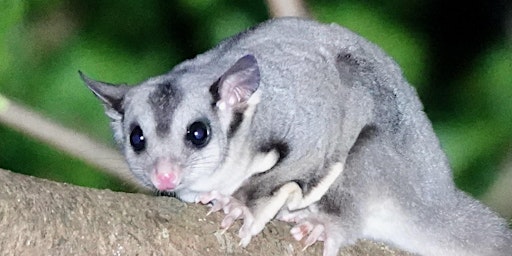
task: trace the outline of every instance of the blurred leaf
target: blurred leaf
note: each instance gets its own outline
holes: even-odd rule
[[[512,137],[512,77],[510,73],[512,69],[512,47],[505,44],[498,44],[485,53],[467,74],[456,83],[461,83],[464,90],[460,91],[455,99],[459,112],[451,121],[437,124],[435,126],[453,167],[458,183],[474,194],[481,194],[490,183],[495,179],[501,159],[509,148]]]
[[[470,120],[459,122],[455,121],[450,123],[440,124],[436,125],[436,131],[440,139],[443,143],[443,147],[448,153],[451,165],[453,166],[455,176],[460,175],[461,170],[467,169],[476,161],[480,158],[483,152],[493,151],[503,143],[508,136],[509,131],[508,127],[491,120]]]
[[[222,40],[234,35],[254,25],[255,25],[256,21],[251,19],[246,13],[242,13],[232,9],[226,8],[224,13],[220,16],[215,17],[209,25],[209,28],[212,34],[212,45],[216,44]]]
[[[498,45],[486,54],[481,62],[476,67],[474,72],[475,76],[470,77],[472,81],[482,87],[482,91],[484,92],[483,99],[488,107],[490,112],[490,116],[505,123],[509,128],[509,133],[512,134],[512,47],[510,43],[504,42],[502,44]]]
[[[12,0],[0,0],[0,8],[2,11],[2,15],[0,15],[0,76],[7,71],[10,64],[14,56],[9,48],[12,42],[12,36],[17,28],[17,24],[23,19],[24,15],[25,8],[24,1]]]
[[[215,8],[214,5],[220,1],[212,0],[180,0],[180,4],[186,8],[190,11],[197,15],[200,15],[208,12],[211,11],[211,8]]]

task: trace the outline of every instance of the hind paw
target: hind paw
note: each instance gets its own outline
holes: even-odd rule
[[[304,246],[303,251],[318,241],[325,241],[325,226],[320,223],[316,223],[309,221],[302,221],[302,222],[294,226],[290,231],[295,240],[300,241]]]

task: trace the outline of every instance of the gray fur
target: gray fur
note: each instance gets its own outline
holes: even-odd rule
[[[336,25],[324,25],[312,21],[291,18],[273,20],[226,40],[213,49],[177,66],[167,74],[151,79],[129,90],[123,98],[123,121],[113,118],[113,128],[134,173],[145,186],[153,187],[147,176],[158,158],[169,157],[186,173],[175,193],[184,200],[192,202],[197,194],[221,189],[222,177],[240,185],[224,191],[244,202],[252,209],[257,209],[283,185],[291,181],[299,184],[305,194],[320,181],[334,162],[345,163],[344,171],[322,198],[313,205],[319,212],[303,210],[312,217],[329,223],[328,234],[334,234],[334,247],[345,246],[361,238],[383,240],[415,253],[426,255],[512,255],[512,236],[506,222],[486,207],[455,188],[448,162],[414,89],[405,81],[398,66],[377,47],[348,30]],[[236,61],[249,54],[256,58],[259,77],[245,77],[259,83],[259,87],[243,107],[224,110],[215,105],[227,92],[218,93],[224,85],[211,86],[223,82],[223,74],[229,73]],[[210,120],[212,135],[210,143],[202,149],[190,148],[183,140],[186,126],[200,118]],[[219,173],[243,173],[255,156],[276,151],[280,158],[270,170],[243,174],[239,179]],[[134,155],[126,139],[131,122],[139,122],[148,140],[147,154]],[[109,112],[113,106],[106,101],[112,89],[99,91],[89,79],[85,81],[105,103]],[[170,102],[172,92],[179,92],[179,103]],[[237,117],[233,114],[241,108],[243,115]],[[162,90],[162,84],[169,85],[171,90]]]

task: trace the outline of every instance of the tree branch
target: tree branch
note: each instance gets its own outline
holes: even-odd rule
[[[321,255],[322,245],[318,243],[302,252],[299,242],[294,241],[289,233],[290,225],[273,220],[260,235],[256,236],[247,248],[241,248],[235,231],[239,223],[223,235],[218,229],[223,214],[217,213],[206,216],[207,206],[186,204],[172,198],[98,190],[49,181],[37,178],[0,170],[0,186],[4,189],[0,195],[0,254],[5,255]],[[384,245],[366,241],[344,250],[342,255],[408,255],[393,250]]]
[[[510,149],[508,156],[502,165],[501,171],[495,181],[490,187],[487,191],[482,198],[483,202],[499,213],[504,217],[508,219],[512,219],[512,200],[509,199],[512,194],[512,152]]]
[[[288,16],[303,17],[309,17],[309,14],[305,5],[304,1],[300,0],[266,0],[267,5],[269,10],[270,17],[284,17]]]
[[[137,183],[133,180],[128,179],[126,173],[129,173],[127,165],[122,157],[117,151],[106,145],[90,138],[86,135],[63,126],[20,104],[8,99],[0,94],[0,122],[11,128],[29,136],[35,138],[93,166],[103,170],[107,173],[116,177],[124,181],[128,184],[134,187],[138,187]]]

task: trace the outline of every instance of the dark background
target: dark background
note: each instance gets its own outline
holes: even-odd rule
[[[264,1],[244,0],[204,0],[90,1],[66,0],[32,1],[7,0],[0,3],[0,93],[30,107],[57,122],[104,142],[112,144],[111,133],[101,105],[80,81],[76,70],[82,70],[92,77],[106,81],[135,84],[149,77],[166,72],[176,64],[210,48],[223,39],[269,18]],[[496,178],[511,148],[512,134],[512,18],[510,1],[500,0],[475,2],[417,1],[363,1],[347,0],[339,1],[317,0],[306,2],[313,17],[323,22],[335,22],[353,30],[379,45],[401,65],[408,80],[416,87],[453,166],[455,179],[459,187],[479,197]],[[85,186],[123,190],[123,184],[82,162],[0,124],[0,167],[28,174]]]

